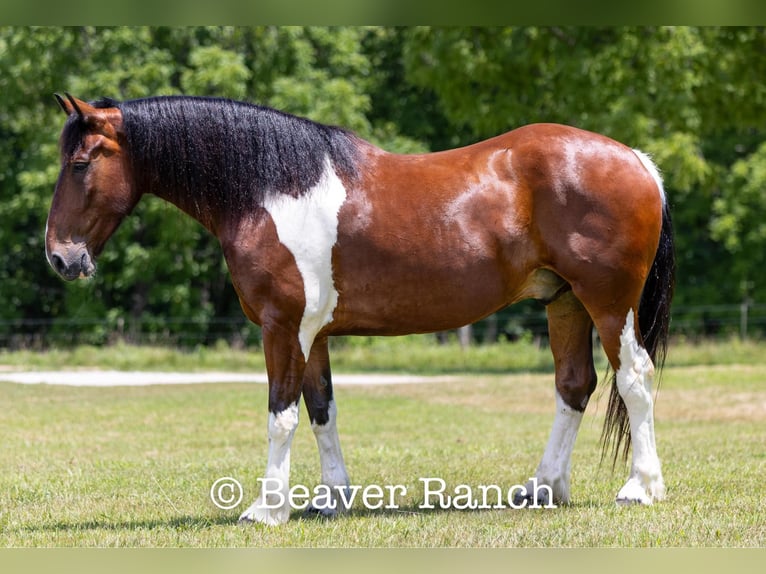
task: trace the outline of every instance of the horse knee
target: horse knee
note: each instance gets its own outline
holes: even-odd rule
[[[283,444],[289,442],[298,425],[299,417],[299,411],[297,402],[292,404],[282,411],[275,413],[270,413],[268,427],[268,436],[271,441],[278,444]]]

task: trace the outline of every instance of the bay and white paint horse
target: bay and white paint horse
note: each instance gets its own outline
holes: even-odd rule
[[[557,502],[570,500],[570,459],[581,418],[597,382],[592,355],[592,329],[594,324],[614,373],[603,439],[617,453],[632,444],[633,455],[629,478],[617,495],[618,502],[648,504],[664,496],[664,484],[654,439],[652,378],[664,355],[674,279],[673,239],[668,207],[659,173],[646,155],[600,135],[556,124],[529,125],[465,148],[420,155],[390,154],[346,131],[250,104],[215,98],[161,97],[121,102],[106,100],[87,103],[68,95],[56,98],[68,117],[61,136],[61,169],[47,222],[46,253],[51,266],[66,280],[90,276],[107,240],[145,192],[164,198],[199,221],[219,239],[244,313],[261,327],[269,382],[268,459],[264,478],[278,480],[285,495],[289,489],[290,451],[302,395],[319,448],[323,484],[335,490],[350,484],[338,437],[327,337],[354,334],[392,335],[446,330],[469,324],[521,299],[536,298],[547,306],[551,350],[555,360],[556,419],[534,479],[548,486]],[[289,520],[288,504],[275,508],[261,496],[242,514],[242,520],[276,524]]]

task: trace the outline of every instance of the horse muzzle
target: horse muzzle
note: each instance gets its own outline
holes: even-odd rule
[[[85,278],[91,276],[95,270],[95,265],[88,251],[84,246],[71,245],[67,247],[60,246],[56,249],[47,252],[48,261],[52,268],[64,279],[70,281],[79,278]]]

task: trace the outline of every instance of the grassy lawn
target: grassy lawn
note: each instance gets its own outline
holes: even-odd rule
[[[766,367],[755,343],[752,349],[686,350],[665,371],[656,407],[658,447],[668,490],[667,501],[647,508],[617,508],[613,501],[628,472],[600,462],[599,436],[607,392],[600,386],[587,412],[573,457],[572,505],[549,510],[424,510],[421,477],[441,477],[449,486],[495,484],[509,488],[532,475],[546,442],[553,416],[552,378],[540,358],[526,357],[527,365],[510,368],[510,375],[472,373],[453,382],[387,386],[338,386],[339,430],[353,484],[405,485],[408,493],[399,499],[400,509],[368,510],[358,502],[350,514],[334,520],[305,518],[297,510],[288,524],[274,528],[237,524],[238,513],[253,500],[266,458],[266,386],[255,384],[222,384],[105,388],[81,388],[0,384],[0,438],[0,546],[391,547],[632,546],[762,546],[766,540],[766,503],[762,483],[766,470],[766,385]],[[319,463],[313,436],[303,411],[292,454],[292,483],[312,487],[318,483]],[[227,512],[216,508],[209,499],[210,485],[221,476],[235,477],[245,487],[243,506]],[[97,361],[67,362],[75,355],[38,357],[5,354],[0,362],[18,368],[46,368],[67,365],[94,366]],[[179,354],[157,350],[158,356],[140,361],[143,368],[160,368],[162,352],[179,369],[204,353]],[[225,355],[203,360],[202,368],[259,368],[237,363]],[[355,371],[349,358],[335,362]],[[738,355],[746,365],[725,359]],[[107,366],[122,368],[115,358]]]
[[[405,372],[415,374],[498,374],[538,372],[553,372],[553,362],[549,348],[526,341],[473,346],[463,349],[454,340],[444,344],[435,344],[432,335],[413,335],[402,337],[345,337],[331,340],[331,360],[335,372]],[[246,372],[266,371],[261,349],[234,349],[222,343],[216,346],[182,350],[170,347],[117,344],[110,346],[83,346],[55,349],[44,352],[0,350],[0,369],[26,370],[31,369],[91,368],[96,367],[120,370],[199,371],[217,370]],[[766,364],[765,343],[733,339],[724,343],[715,342],[691,343],[680,341],[671,342],[668,364],[678,366]],[[606,364],[603,352],[596,346],[597,367],[602,371]]]

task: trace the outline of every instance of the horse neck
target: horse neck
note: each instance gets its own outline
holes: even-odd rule
[[[219,210],[212,207],[209,202],[202,197],[195,197],[193,193],[184,193],[177,189],[171,189],[159,186],[151,186],[147,192],[160,198],[173,205],[197,221],[216,237],[218,235],[218,231],[222,226],[225,220]]]

